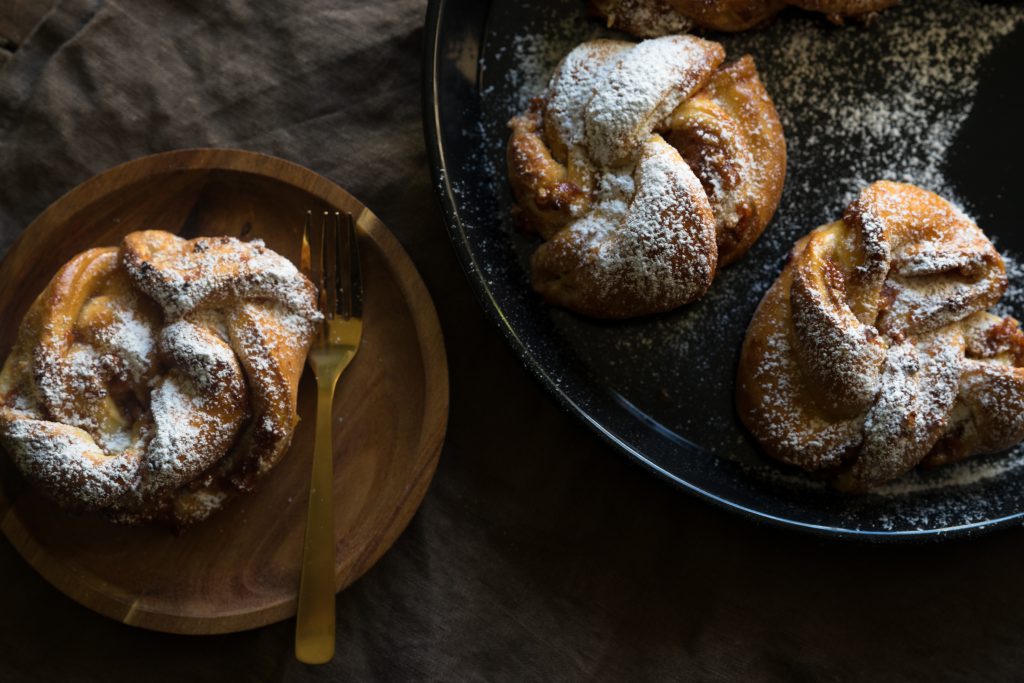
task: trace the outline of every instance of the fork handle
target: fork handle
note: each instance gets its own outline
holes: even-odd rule
[[[332,496],[334,479],[333,470],[332,418],[333,386],[318,387],[316,434],[298,601],[295,640],[295,652],[297,659],[308,664],[323,664],[333,659],[335,646],[335,551]]]

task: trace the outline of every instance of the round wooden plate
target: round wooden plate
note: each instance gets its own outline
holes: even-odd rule
[[[19,322],[34,298],[64,262],[88,247],[117,244],[128,231],[156,227],[186,236],[224,234],[265,241],[269,247],[297,262],[305,211],[342,210],[357,216],[366,296],[362,348],[339,383],[334,406],[336,575],[340,591],[371,567],[400,535],[420,503],[435,470],[447,423],[448,397],[447,367],[441,331],[431,299],[408,256],[384,225],[365,207],[338,186],[308,169],[273,157],[241,151],[201,149],[170,152],[134,160],[90,179],[54,203],[28,227],[0,265],[0,357],[5,357],[14,342]],[[308,370],[300,387],[299,412],[302,417],[290,451],[251,496],[239,496],[205,522],[178,535],[159,527],[118,527],[97,516],[71,516],[25,485],[4,456],[0,497],[0,527],[21,555],[54,586],[85,606],[124,623],[167,632],[202,634],[231,632],[265,625],[294,615],[313,446],[315,384]]]

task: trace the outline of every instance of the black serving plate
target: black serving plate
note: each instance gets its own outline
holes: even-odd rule
[[[788,10],[761,29],[733,36],[718,35],[732,59],[747,51],[753,54],[786,128],[789,162],[786,188],[776,217],[746,257],[720,273],[706,299],[668,314],[620,323],[594,322],[547,306],[530,290],[527,258],[536,244],[512,229],[504,166],[505,123],[540,85],[560,56],[580,41],[610,32],[585,16],[583,0],[431,0],[427,15],[424,91],[425,130],[436,186],[452,241],[480,300],[523,361],[564,407],[638,463],[699,496],[758,520],[835,536],[885,540],[963,535],[1016,522],[1024,515],[1024,449],[927,472],[914,472],[876,495],[843,496],[766,460],[738,420],[733,402],[736,363],[744,332],[760,297],[774,279],[793,240],[818,225],[835,219],[860,186],[879,178],[908,179],[957,200],[1009,256],[1012,286],[1002,310],[1020,315],[1024,278],[1011,257],[1024,251],[1024,236],[1018,228],[1024,140],[1014,113],[1024,110],[1017,68],[1024,60],[1024,11],[1019,4],[956,0],[940,3],[907,0],[869,25],[832,26],[818,16]]]

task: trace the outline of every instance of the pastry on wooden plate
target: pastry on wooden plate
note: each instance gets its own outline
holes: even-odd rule
[[[0,373],[0,440],[21,472],[61,505],[74,510],[105,512],[114,521],[135,523],[161,519],[182,527],[207,517],[234,492],[251,490],[256,480],[272,468],[288,448],[296,424],[297,385],[319,316],[314,287],[291,263],[259,242],[246,243],[230,237],[205,237],[187,241],[160,230],[127,234],[121,246],[87,250],[64,265],[28,310],[15,345]]]
[[[841,489],[862,491],[896,478],[919,465],[932,466],[1005,449],[1024,439],[1024,336],[1016,320],[986,312],[1001,299],[1007,285],[1004,263],[991,242],[972,221],[939,196],[910,185],[881,181],[868,186],[837,221],[816,229],[796,243],[781,274],[763,298],[747,331],[738,370],[737,403],[740,416],[769,456],[824,477]]]
[[[895,4],[899,0],[589,0],[589,8],[592,13],[604,19],[608,26],[641,37],[652,37],[682,32],[697,28],[728,32],[743,31],[762,23],[789,5],[825,14],[830,21],[841,24],[844,19],[862,19]]]
[[[580,44],[558,66],[543,97],[534,100],[528,112],[512,119],[506,159],[520,224],[544,240],[531,257],[532,285],[550,303],[599,318],[624,318],[669,310],[703,296],[718,269],[738,259],[761,234],[778,205],[785,173],[785,144],[778,116],[749,55],[723,67],[725,50],[717,43],[686,35],[659,38],[636,43],[600,39]]]

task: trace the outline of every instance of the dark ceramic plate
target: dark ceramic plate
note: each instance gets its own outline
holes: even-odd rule
[[[973,216],[1007,256],[1012,285],[1001,310],[1019,315],[1024,279],[1012,256],[1024,248],[1017,221],[1024,143],[1014,114],[1024,109],[1016,68],[1024,59],[1024,9],[1021,5],[965,0],[904,2],[868,25],[833,26],[817,16],[788,10],[761,29],[734,36],[719,36],[731,58],[751,52],[786,127],[789,161],[786,189],[776,217],[747,256],[720,274],[705,300],[665,315],[621,323],[593,322],[547,306],[529,289],[527,258],[535,243],[514,231],[508,218],[511,202],[504,175],[505,122],[540,88],[559,57],[583,39],[610,33],[584,14],[583,0],[433,0],[428,9],[424,83],[425,130],[437,189],[453,243],[478,296],[523,361],[565,407],[635,461],[697,495],[758,520],[831,535],[882,540],[962,535],[1016,522],[1024,513],[1024,449],[927,472],[914,472],[875,495],[842,496],[765,460],[738,420],[733,403],[735,368],[744,332],[761,295],[773,281],[793,240],[816,226],[835,219],[860,186],[879,178],[910,180],[955,200]]]

